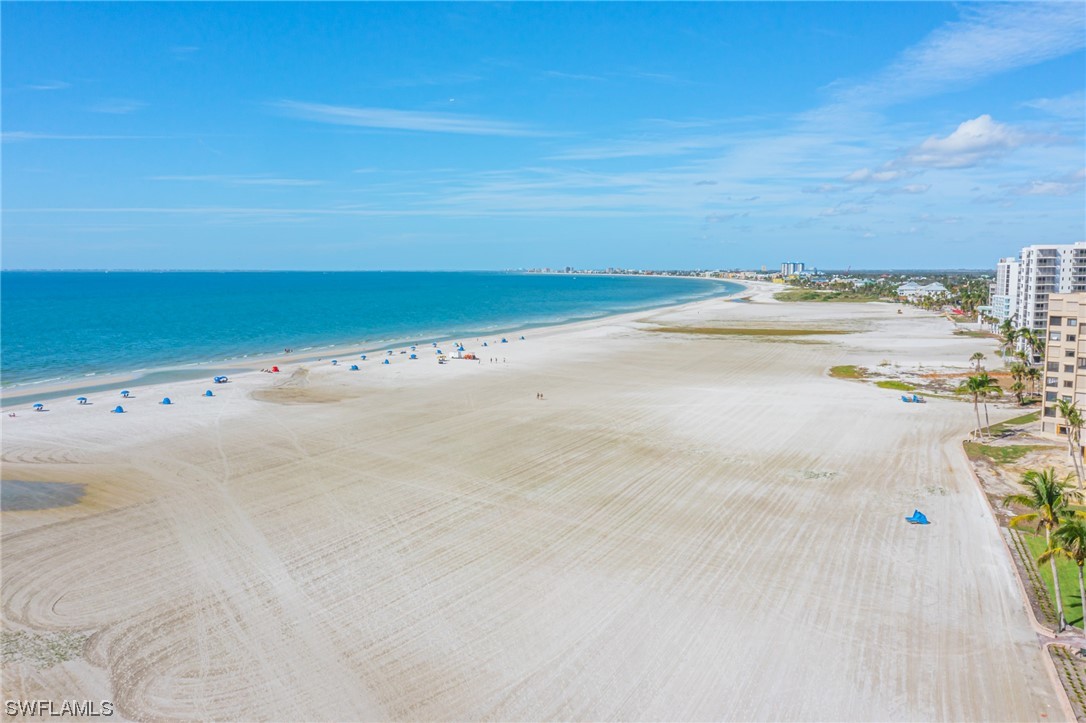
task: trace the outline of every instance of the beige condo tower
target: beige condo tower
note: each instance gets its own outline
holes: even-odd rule
[[[1059,413],[1058,400],[1077,401],[1080,409],[1086,411],[1086,340],[1080,340],[1081,329],[1086,325],[1086,292],[1063,294],[1050,294],[1048,300],[1045,361],[1044,394],[1042,416],[1042,432],[1049,436],[1064,437],[1068,432]]]

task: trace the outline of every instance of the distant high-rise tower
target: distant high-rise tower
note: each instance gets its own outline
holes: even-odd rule
[[[780,271],[781,276],[792,276],[802,274],[805,269],[805,264],[801,262],[785,262],[781,264]]]

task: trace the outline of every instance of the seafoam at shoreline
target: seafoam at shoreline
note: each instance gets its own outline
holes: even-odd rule
[[[736,290],[677,304],[655,305],[624,311],[536,324],[525,324],[479,330],[470,330],[462,334],[381,340],[367,343],[339,342],[307,347],[290,353],[253,354],[238,358],[193,362],[180,365],[113,373],[90,373],[79,377],[54,379],[19,383],[0,389],[0,408],[5,412],[39,402],[54,401],[67,396],[100,393],[128,387],[139,388],[192,382],[222,374],[230,376],[249,373],[259,373],[260,369],[303,363],[315,363],[341,355],[347,357],[383,353],[389,350],[406,350],[410,345],[450,344],[457,340],[481,339],[485,336],[548,332],[581,324],[623,318],[628,316],[680,308],[728,297],[738,300],[748,298],[756,287],[750,282],[714,279],[740,287]]]

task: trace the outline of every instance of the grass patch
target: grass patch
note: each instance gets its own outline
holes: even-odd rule
[[[968,457],[972,460],[986,459],[996,464],[1003,465],[1010,464],[1020,459],[1030,452],[1039,449],[1052,449],[1052,445],[1016,445],[994,446],[973,442],[963,442]]]
[[[657,327],[646,330],[654,332],[682,334],[744,336],[797,336],[820,335],[836,335],[852,333],[844,330],[781,328],[730,328],[708,327]]]
[[[991,430],[993,434],[1000,434],[1006,431],[1011,427],[1022,426],[1035,422],[1039,420],[1041,412],[1037,411],[1007,420],[992,426]]]
[[[885,389],[890,389],[904,391],[912,391],[918,388],[914,385],[896,380],[882,380],[875,383],[878,387]]]
[[[966,330],[958,329],[953,332],[954,335],[972,338],[993,339],[1001,338],[998,335],[982,331],[972,330]]]
[[[1060,584],[1065,617],[1069,623],[1082,627],[1083,613],[1079,594],[1077,566],[1069,560],[1057,558],[1056,566]],[[1051,602],[1055,606],[1055,598],[1050,563],[1036,564],[1036,558],[1045,551],[1045,541],[1043,533],[1039,534],[1022,531],[1022,537],[1045,586]]]
[[[831,302],[864,303],[880,301],[880,298],[849,291],[822,291],[803,289],[791,289],[775,293],[774,298],[779,301],[792,302]]]
[[[866,377],[866,371],[861,367],[853,365],[832,366],[829,371],[831,377],[845,379],[862,379]]]

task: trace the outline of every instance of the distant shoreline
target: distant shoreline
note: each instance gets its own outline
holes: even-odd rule
[[[484,336],[518,333],[530,330],[549,329],[626,315],[683,306],[690,303],[740,294],[749,289],[748,285],[738,280],[700,277],[677,277],[644,275],[649,278],[687,278],[735,285],[737,289],[699,298],[586,315],[580,315],[558,320],[534,323],[516,323],[491,329],[470,329],[466,331],[415,338],[401,337],[364,344],[350,341],[330,340],[324,343],[306,346],[303,350],[286,353],[255,354],[226,359],[158,366],[127,372],[102,372],[79,377],[13,383],[0,388],[0,406],[6,410],[10,407],[57,399],[74,394],[86,394],[119,389],[124,386],[143,387],[166,383],[190,381],[220,374],[233,375],[257,371],[275,365],[313,362],[327,358],[376,353],[413,345],[428,345]],[[559,276],[576,276],[576,274],[555,273]],[[633,274],[612,276],[638,277]]]

